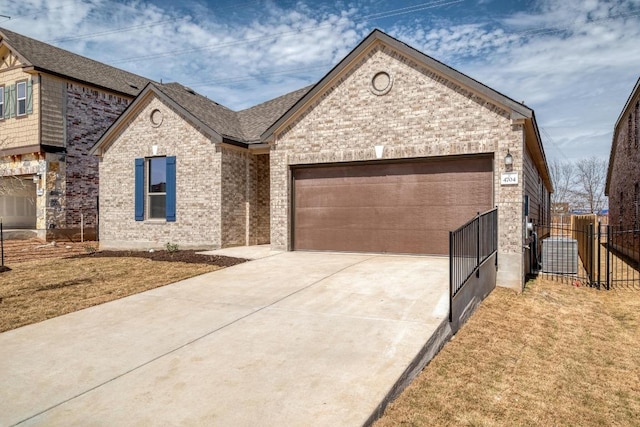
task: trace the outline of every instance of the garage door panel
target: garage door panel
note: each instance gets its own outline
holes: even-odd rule
[[[315,229],[310,231],[300,243],[302,247],[313,244],[313,250],[325,250],[350,252],[401,253],[422,253],[424,246],[424,239],[413,230],[379,230],[374,234],[357,230]],[[448,231],[438,231],[434,236],[433,244],[429,246],[434,253],[444,252],[448,251]]]
[[[450,212],[450,206],[442,205],[440,206],[432,206],[428,213],[422,206],[406,207],[394,206],[373,208],[367,207],[335,208],[330,211],[320,208],[314,208],[296,209],[295,225],[298,230],[316,228],[321,224],[326,228],[346,229],[351,228],[359,230],[368,229],[412,229],[425,230],[446,228],[453,218],[458,218],[461,225],[477,213],[474,206],[455,212]]]
[[[30,179],[19,177],[0,177],[0,188],[4,189],[4,194],[0,198],[0,217],[2,217],[4,228],[35,228],[36,222],[36,187],[34,182]]]
[[[369,183],[364,185],[358,185],[358,192],[350,191],[356,183],[333,186],[329,185],[315,186],[300,186],[296,183],[297,193],[303,193],[296,199],[296,208],[319,207],[332,206],[336,207],[357,206],[375,207],[380,206],[423,206],[427,204],[434,205],[440,203],[444,199],[447,205],[454,203],[461,205],[477,205],[478,199],[486,196],[483,191],[486,186],[480,183],[482,177],[475,175],[467,179],[459,177],[450,177],[447,181],[423,182],[412,182],[401,185],[391,184],[383,182],[376,184]],[[461,186],[468,187],[469,191],[464,194],[459,193],[456,189]],[[425,184],[429,187],[429,191],[424,191]],[[453,179],[458,182],[452,183]],[[384,197],[379,196],[384,193]]]
[[[448,232],[463,224],[479,211],[483,211],[492,207],[492,158],[441,159],[434,161],[319,167],[294,170],[295,199],[294,204],[294,249],[441,254],[448,253]]]

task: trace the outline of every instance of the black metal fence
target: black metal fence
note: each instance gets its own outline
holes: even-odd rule
[[[478,273],[481,264],[497,251],[498,235],[498,219],[497,208],[478,215],[455,231],[450,232],[450,300],[460,291],[471,276]]]
[[[589,286],[604,289],[640,289],[640,230],[629,230],[622,227],[605,224],[578,217],[569,224],[561,224],[536,228],[534,239],[535,243],[532,247],[531,262],[533,273],[552,279],[565,281],[577,286]],[[539,242],[536,236],[541,236]]]

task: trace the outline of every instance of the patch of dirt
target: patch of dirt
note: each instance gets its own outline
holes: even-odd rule
[[[170,252],[165,250],[147,251],[114,251],[108,250],[102,251],[98,250],[99,243],[94,241],[78,242],[44,242],[38,239],[30,239],[26,240],[4,240],[4,267],[0,266],[0,273],[11,270],[9,266],[18,263],[36,260],[57,258],[112,257],[124,257],[143,258],[156,261],[179,262],[194,264],[201,264],[216,265],[222,267],[232,266],[247,261],[246,259],[197,254],[195,250],[181,250]]]
[[[77,255],[70,257],[75,258],[95,257],[99,258],[106,257],[128,257],[149,259],[154,261],[177,262],[181,262],[195,264],[203,264],[216,265],[222,267],[227,267],[248,261],[247,259],[210,255],[198,254],[196,250],[180,250],[171,252],[164,250],[159,250],[151,252],[147,251],[125,251],[105,250],[89,254]]]
[[[17,263],[39,259],[62,258],[74,255],[86,253],[90,251],[95,251],[99,244],[95,241],[77,242],[44,242],[36,238],[25,240],[5,240],[3,245],[4,247],[4,261],[5,266],[10,266]]]

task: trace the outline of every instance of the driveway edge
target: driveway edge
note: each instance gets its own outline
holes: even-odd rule
[[[438,353],[451,338],[453,334],[451,327],[451,323],[445,318],[440,324],[420,351],[395,383],[390,389],[382,401],[376,408],[363,425],[365,427],[369,427],[378,419],[382,416],[388,404],[397,398]]]

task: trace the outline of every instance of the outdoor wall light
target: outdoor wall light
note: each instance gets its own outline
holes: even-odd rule
[[[155,156],[157,155],[158,150],[158,146],[156,145],[152,145],[152,155]]]
[[[513,157],[509,151],[509,149],[504,159],[505,166],[508,168],[512,166],[513,164]]]

